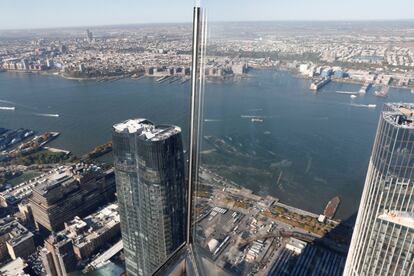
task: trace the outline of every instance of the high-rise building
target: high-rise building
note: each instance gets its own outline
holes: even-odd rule
[[[386,104],[381,114],[368,170],[364,189],[350,248],[347,259],[344,275],[413,275],[414,255],[414,182],[413,176],[414,170],[414,104],[401,104]]]
[[[86,33],[86,41],[90,43],[93,42],[94,38],[93,37],[93,33],[89,30],[87,28]]]
[[[115,125],[113,129],[113,143],[115,171],[122,237],[126,259],[126,268],[128,275],[151,275],[153,271],[165,261],[168,256],[184,242],[186,226],[186,196],[184,158],[181,133],[181,129],[177,126],[155,125],[146,119],[131,119]]]

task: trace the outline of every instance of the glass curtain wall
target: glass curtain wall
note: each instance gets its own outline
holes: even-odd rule
[[[408,71],[393,64],[391,56],[400,51],[389,43],[396,37],[406,42],[407,22],[341,20],[336,22],[314,14],[305,20],[293,11],[289,15],[278,12],[278,4],[273,1],[231,1],[224,3],[217,1],[201,1],[202,21],[199,32],[198,86],[200,109],[198,135],[197,177],[193,193],[192,242],[196,262],[201,275],[340,275],[343,273],[379,118],[385,102],[412,102],[414,98],[403,76],[414,69],[410,57],[406,54]],[[406,52],[411,47],[401,43]]]

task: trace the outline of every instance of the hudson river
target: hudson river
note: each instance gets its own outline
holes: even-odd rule
[[[228,177],[262,195],[271,194],[285,203],[317,213],[322,212],[325,205],[334,196],[339,195],[342,200],[336,216],[344,219],[355,213],[358,207],[380,111],[384,102],[414,102],[414,95],[408,90],[390,89],[388,99],[374,97],[372,88],[366,95],[351,99],[349,95],[339,94],[335,91],[359,91],[360,85],[331,82],[315,94],[308,90],[309,81],[296,78],[288,72],[262,70],[250,72],[251,78],[228,82],[206,83],[203,136],[213,136],[218,145],[203,139],[202,160]],[[15,106],[15,111],[0,110],[0,127],[13,128],[28,128],[39,131],[59,131],[62,135],[49,145],[69,150],[78,156],[111,139],[111,128],[113,124],[134,117],[143,117],[158,123],[175,124],[182,127],[185,138],[188,132],[189,98],[189,82],[158,83],[149,78],[138,80],[123,80],[112,82],[78,81],[66,80],[56,76],[46,76],[34,74],[0,73],[0,106]],[[251,122],[251,116],[261,118],[264,122]],[[376,104],[376,108],[367,108],[366,104]]]

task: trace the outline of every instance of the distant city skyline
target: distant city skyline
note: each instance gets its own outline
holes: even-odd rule
[[[57,5],[56,1],[46,0],[39,2],[24,0],[19,1],[5,0],[2,3],[2,15],[0,19],[0,30],[74,27],[152,23],[169,23],[190,22],[192,18],[192,7],[196,1],[191,0],[175,1],[160,0],[155,2],[146,1],[146,2],[127,0],[114,1],[104,0],[92,0],[86,1],[74,0],[69,2],[63,1]],[[338,20],[342,21],[369,20],[388,20],[413,19],[414,2],[409,0],[402,0],[390,1],[382,0],[376,1],[372,0],[362,1],[352,0],[340,2],[329,2],[325,0],[307,1],[303,0],[279,1],[263,0],[259,3],[245,0],[229,0],[225,1],[212,0],[208,1],[201,1],[203,6],[208,8],[208,16],[210,21],[325,21]]]

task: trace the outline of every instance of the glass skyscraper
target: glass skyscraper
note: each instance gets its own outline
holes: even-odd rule
[[[155,125],[146,119],[131,119],[115,125],[113,129],[113,145],[117,193],[121,221],[122,237],[126,259],[126,267],[128,275],[151,275],[157,267],[164,263],[168,256],[185,241],[186,225],[186,200],[185,163],[182,143],[181,130],[178,126]]]
[[[345,269],[345,275],[413,275],[414,255],[414,185],[413,181],[414,165],[414,104],[386,104],[381,115],[370,161],[363,193]]]

